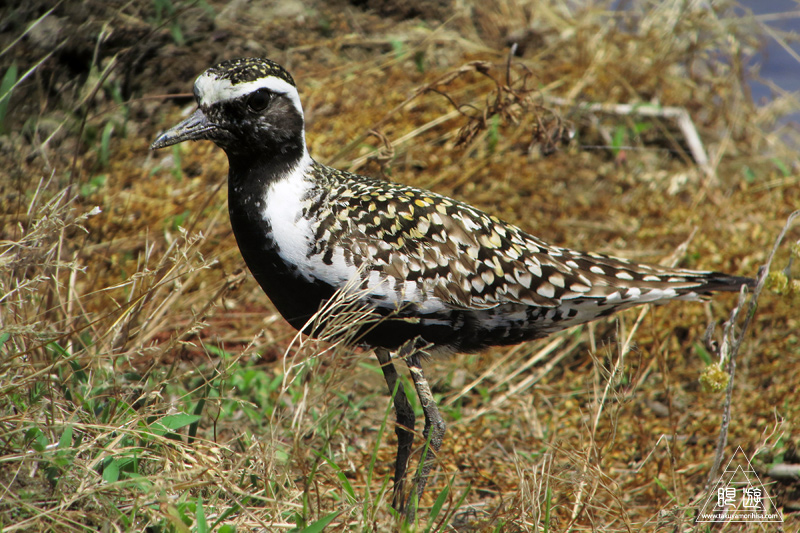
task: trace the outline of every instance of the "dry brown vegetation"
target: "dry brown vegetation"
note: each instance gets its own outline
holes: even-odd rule
[[[321,531],[388,531],[398,526],[388,509],[394,444],[393,419],[379,368],[370,353],[296,337],[244,269],[227,221],[224,154],[208,142],[152,154],[147,147],[159,130],[175,123],[189,105],[193,77],[218,60],[244,55],[267,55],[293,72],[304,102],[311,155],[326,163],[431,189],[467,201],[556,244],[649,261],[755,276],[792,211],[800,207],[800,174],[790,128],[773,129],[776,119],[798,106],[795,95],[781,94],[765,108],[753,105],[744,80],[764,27],[729,3],[637,2],[624,12],[609,11],[609,3],[508,0],[493,3],[279,2],[275,8],[241,3],[164,1],[151,2],[62,2],[50,13],[48,1],[2,8],[0,71],[13,85],[7,109],[0,104],[0,206],[0,527],[5,531]],[[450,427],[419,515],[419,531],[772,531],[764,524],[695,525],[720,432],[725,393],[699,385],[712,358],[702,341],[709,321],[726,320],[738,299],[725,294],[710,302],[638,310],[528,344],[428,362],[426,371]],[[743,448],[793,532],[800,525],[798,484],[768,477],[774,464],[799,463],[800,291],[790,277],[767,287],[738,356],[725,458]],[[793,227],[778,250],[771,270],[779,272],[788,266],[799,229]],[[666,107],[685,110],[701,141],[699,148]],[[509,42],[518,42],[518,56],[509,59]]]

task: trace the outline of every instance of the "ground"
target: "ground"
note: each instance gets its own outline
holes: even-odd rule
[[[292,72],[302,96],[312,156],[334,166],[426,188],[463,200],[558,245],[635,259],[756,277],[800,198],[795,134],[774,124],[795,104],[790,94],[759,109],[747,96],[748,62],[764,29],[727,2],[689,8],[684,2],[637,3],[621,14],[592,3],[578,6],[553,0],[482,2],[258,2],[149,2],[32,2],[0,9],[0,105],[0,327],[0,526],[6,531],[107,531],[390,530],[401,527],[389,509],[394,445],[393,417],[379,368],[369,352],[297,338],[245,270],[227,220],[224,153],[208,142],[153,153],[147,149],[155,136],[191,110],[193,78],[217,61],[247,55],[271,57]],[[800,525],[798,484],[769,475],[776,465],[798,464],[800,408],[793,400],[800,385],[797,283],[789,266],[800,236],[795,224],[777,249],[766,285],[738,354],[730,400],[725,395],[726,372],[714,371],[722,326],[706,344],[707,324],[727,321],[738,295],[632,311],[537,342],[428,361],[424,366],[449,428],[416,525],[420,531],[707,531],[774,530],[765,523],[695,524],[695,519],[737,447],[741,447],[791,532]],[[661,111],[682,108],[699,134],[699,151],[687,129]],[[716,453],[721,431],[728,443]],[[731,422],[723,432],[726,404]]]

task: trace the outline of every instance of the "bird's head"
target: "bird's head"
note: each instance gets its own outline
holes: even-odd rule
[[[191,116],[160,135],[150,147],[155,150],[189,140],[211,140],[226,151],[229,157],[255,155],[272,157],[305,150],[303,110],[293,78],[283,67],[268,59],[242,58],[223,62],[207,70],[198,77],[194,85],[194,93],[198,108]]]

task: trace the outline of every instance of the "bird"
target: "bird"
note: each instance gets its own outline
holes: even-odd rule
[[[719,291],[736,291],[755,285],[754,279],[717,272],[671,268],[638,263],[598,253],[585,253],[554,245],[463,202],[427,190],[332,168],[312,159],[307,146],[304,114],[295,80],[285,68],[268,58],[240,58],[223,61],[199,74],[192,89],[198,108],[187,118],[159,135],[151,145],[152,151],[186,141],[212,140],[228,157],[228,208],[233,232],[246,266],[285,320],[296,329],[316,337],[324,326],[311,320],[321,308],[344,291],[360,308],[380,318],[357,333],[351,342],[374,350],[394,403],[397,439],[392,505],[405,518],[412,520],[447,428],[435,402],[420,361],[439,353],[474,352],[490,347],[519,344],[635,306],[677,300],[702,300]],[[425,417],[422,458],[411,488],[406,492],[405,480],[415,437],[415,415],[393,362],[402,360],[406,363]]]

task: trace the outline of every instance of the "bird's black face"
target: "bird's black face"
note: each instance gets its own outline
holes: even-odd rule
[[[188,140],[212,140],[232,157],[247,156],[272,157],[297,151],[301,152],[305,149],[303,113],[298,94],[292,78],[283,68],[269,60],[248,58],[223,62],[203,73],[195,82],[194,93],[199,107],[190,117],[158,137],[151,148],[157,149]]]

